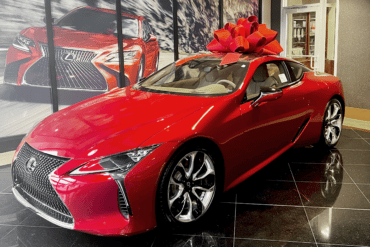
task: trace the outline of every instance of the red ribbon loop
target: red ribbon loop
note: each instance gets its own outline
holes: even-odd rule
[[[237,22],[237,25],[227,22],[223,29],[221,29],[214,31],[214,37],[216,38],[207,45],[207,49],[213,52],[227,52],[250,53],[258,53],[264,55],[276,55],[283,51],[283,50],[276,38],[278,34],[276,31],[267,28],[265,24],[259,24],[256,16],[251,16],[246,19],[241,17]]]

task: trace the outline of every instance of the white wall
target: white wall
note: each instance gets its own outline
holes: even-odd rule
[[[261,23],[265,23],[267,27],[267,28],[271,29],[271,0],[262,0],[262,21],[259,22]]]

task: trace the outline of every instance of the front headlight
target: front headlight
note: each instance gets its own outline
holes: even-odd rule
[[[33,40],[26,37],[22,35],[18,34],[13,41],[13,44],[12,44],[14,48],[18,49],[23,51],[30,52],[30,47],[35,47],[35,42]]]
[[[97,173],[110,172],[114,172],[116,171],[120,173],[120,176],[125,176],[131,169],[156,148],[160,145],[154,145],[148,147],[136,149],[117,154],[105,157],[101,159],[98,163],[102,168],[97,169],[96,163],[91,163],[85,164],[69,173],[69,175],[81,175]]]
[[[105,62],[108,63],[118,63],[119,61],[119,53],[117,52],[113,52],[106,56]],[[137,55],[138,51],[124,51],[124,59],[125,61],[134,60],[133,58]]]

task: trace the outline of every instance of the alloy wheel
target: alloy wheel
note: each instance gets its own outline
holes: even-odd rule
[[[205,153],[201,151],[194,151],[183,156],[173,169],[169,181],[167,192],[167,201],[170,213],[177,221],[185,223],[194,221],[204,215],[210,206],[214,198],[216,190],[216,180],[214,164],[211,158]]]
[[[342,129],[343,112],[340,104],[339,101],[332,101],[328,107],[325,115],[324,124],[324,134],[325,142],[329,145],[334,145],[338,142]]]

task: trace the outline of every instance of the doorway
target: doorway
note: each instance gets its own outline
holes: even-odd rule
[[[336,3],[315,3],[313,4],[286,6],[282,8],[281,37],[281,43],[284,50],[282,55],[300,62],[315,71],[324,72],[331,74],[335,74],[335,60],[336,54],[335,50],[336,36]]]

